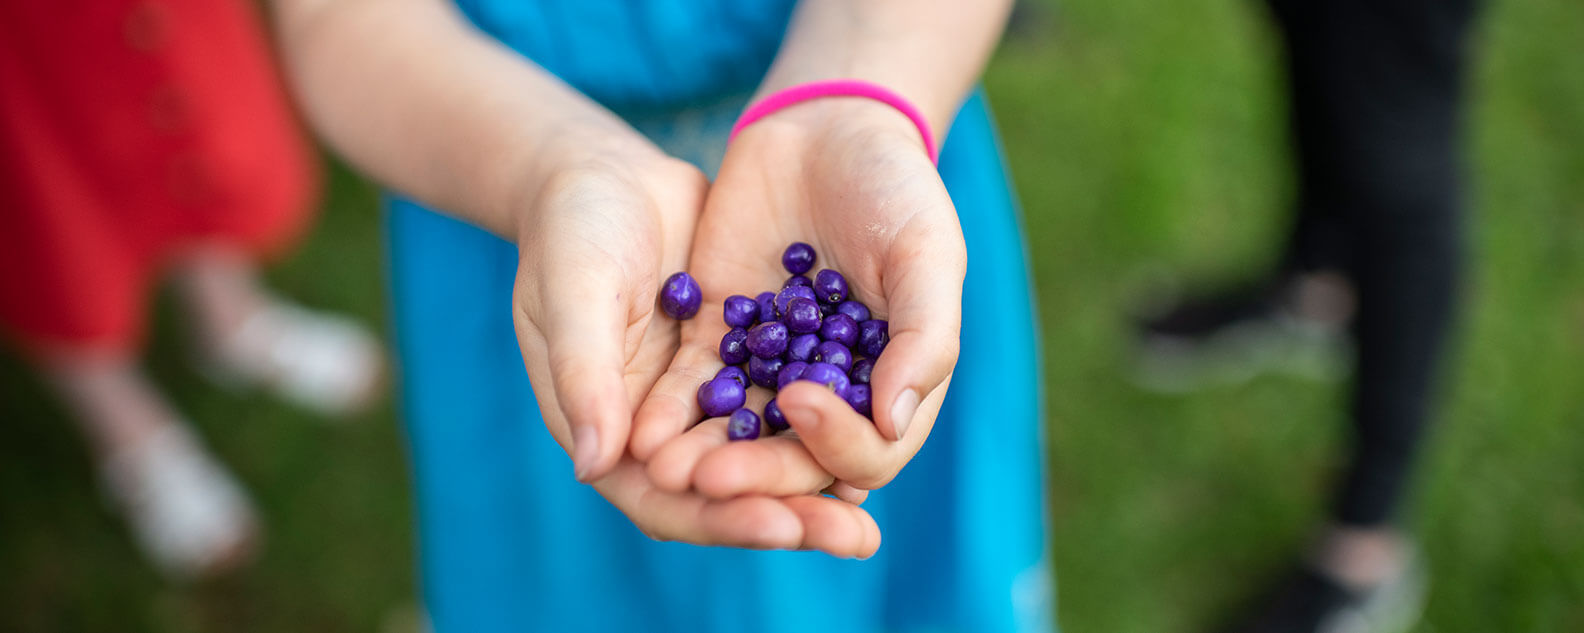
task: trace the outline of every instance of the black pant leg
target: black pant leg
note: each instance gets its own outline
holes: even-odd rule
[[[1305,268],[1339,268],[1350,274],[1360,299],[1354,329],[1358,352],[1351,411],[1355,429],[1352,458],[1336,499],[1336,519],[1348,524],[1375,525],[1388,521],[1396,509],[1425,426],[1433,382],[1456,306],[1463,247],[1459,140],[1466,36],[1475,10],[1468,0],[1271,0],[1289,55],[1294,143],[1299,173],[1299,218],[1289,264]]]

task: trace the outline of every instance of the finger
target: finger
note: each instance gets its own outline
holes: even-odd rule
[[[592,481],[609,473],[625,452],[631,425],[631,404],[625,378],[625,338],[628,310],[618,299],[623,294],[608,283],[600,283],[597,278],[561,285],[549,305],[579,307],[575,314],[569,311],[554,315],[543,330],[552,382],[559,408],[569,427],[575,476],[582,482]]]
[[[666,371],[659,378],[639,407],[633,420],[631,451],[640,461],[647,461],[668,441],[676,437],[702,419],[704,414],[697,402],[697,389],[724,366],[718,355],[719,338],[726,333],[721,319],[721,306],[706,301],[699,313],[683,326],[683,342]]]
[[[802,547],[807,538],[807,529],[798,513],[780,500],[756,496],[720,501],[699,501],[702,505],[698,525],[703,536],[703,544],[762,549],[794,549]],[[823,536],[837,546],[848,546],[859,538],[853,529],[847,528],[849,534],[829,534]]]
[[[726,443],[702,456],[694,470],[692,484],[699,493],[707,497],[720,499],[731,498],[747,494],[761,494],[775,496],[808,495],[822,490],[834,483],[834,477],[819,464],[800,440],[792,437],[777,436],[751,441]]]
[[[727,418],[711,418],[667,442],[651,456],[645,467],[647,474],[656,487],[667,492],[685,493],[691,488],[696,467],[705,454],[728,443],[726,432]]]
[[[884,438],[870,421],[852,410],[851,406],[829,389],[806,381],[790,384],[778,394],[777,401],[790,426],[818,464],[837,479],[857,487],[871,490],[889,483],[907,452],[905,446]]]
[[[660,541],[677,541],[700,545],[717,545],[761,549],[795,549],[801,547],[804,537],[802,519],[780,500],[759,496],[720,501],[707,500],[695,494],[666,492],[652,486],[640,464],[628,458],[609,476],[595,484],[596,489],[648,536]]]
[[[628,517],[645,534],[657,540],[758,549],[813,549],[844,557],[868,557],[878,548],[880,536],[878,526],[866,511],[848,502],[815,495],[784,497],[748,496],[727,500],[708,500],[691,493],[671,493],[655,489],[638,463],[628,457],[608,476],[595,484],[596,489]]]
[[[857,506],[845,502],[818,496],[784,497],[783,502],[801,519],[803,530],[802,548],[821,551],[837,557],[866,559],[874,555],[880,546],[881,533],[877,524],[868,512]]]
[[[646,469],[651,481],[660,489],[672,492],[682,492],[693,489],[696,469],[705,455],[729,445],[726,430],[729,418],[720,417],[709,419],[668,440],[649,458]],[[762,411],[765,403],[772,397],[769,391],[758,387],[751,387],[744,406],[756,412]],[[810,490],[799,490],[788,494],[799,494],[811,492]],[[752,491],[778,496],[778,492]],[[754,442],[738,442],[733,444],[750,444]],[[720,498],[728,498],[735,495],[728,495]]]
[[[877,359],[871,380],[874,420],[882,435],[893,441],[901,440],[916,421],[920,421],[919,408],[924,398],[947,382],[957,361],[960,344],[962,285],[966,270],[966,256],[959,228],[929,225],[921,221],[918,225],[909,224],[893,241],[885,257],[885,297],[889,320],[890,343]]]
[[[866,501],[869,491],[864,489],[858,488],[842,481],[836,481],[821,492],[832,495],[855,505],[860,505]]]

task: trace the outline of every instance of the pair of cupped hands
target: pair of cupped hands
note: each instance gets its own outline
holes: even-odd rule
[[[579,155],[551,172],[527,199],[519,228],[520,263],[513,301],[515,326],[528,372],[549,431],[573,458],[575,477],[590,484],[651,538],[700,544],[763,549],[806,549],[865,559],[880,547],[880,527],[861,506],[869,491],[885,486],[921,448],[940,410],[958,354],[966,250],[955,208],[913,125],[886,105],[854,99],[832,99],[791,107],[748,126],[732,141],[713,184],[698,169],[653,149]],[[787,276],[779,257],[789,243],[802,241],[815,246],[818,267],[843,272],[853,296],[889,322],[891,341],[872,373],[874,422],[859,415],[842,398],[821,385],[799,381],[779,391],[777,402],[795,434],[728,443],[724,417],[706,420],[696,400],[697,388],[722,368],[717,345],[729,328],[722,321],[722,302],[727,296],[779,289]],[[683,269],[699,280],[704,305],[694,318],[679,323],[658,310],[656,296],[664,278]],[[773,393],[751,386],[746,407],[760,412]]]

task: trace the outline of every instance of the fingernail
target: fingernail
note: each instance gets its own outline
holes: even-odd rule
[[[597,428],[591,425],[586,425],[574,428],[573,447],[574,473],[577,480],[587,483],[590,477],[594,462],[598,459],[599,435]]]
[[[891,409],[891,417],[898,441],[902,439],[916,412],[920,402],[920,398],[914,389],[905,389],[895,400]]]
[[[818,410],[814,408],[795,406],[789,409],[783,408],[782,411],[783,415],[788,417],[789,425],[793,419],[797,420],[796,424],[792,424],[793,430],[801,429],[805,432],[812,432],[818,427],[820,420],[820,416]]]

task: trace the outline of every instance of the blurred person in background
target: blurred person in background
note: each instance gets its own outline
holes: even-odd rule
[[[286,249],[307,223],[315,186],[315,166],[295,124],[254,9],[245,2],[226,0],[108,0],[93,2],[9,2],[0,4],[0,331],[19,346],[64,402],[93,447],[105,492],[121,511],[146,555],[173,578],[213,575],[246,561],[261,533],[254,509],[239,483],[208,451],[138,365],[152,287],[163,274],[174,278],[197,357],[205,373],[233,387],[261,387],[326,415],[350,412],[375,396],[382,361],[376,343],[364,329],[340,318],[303,310],[260,285],[259,261]]]
[[[414,463],[424,604],[438,632],[548,631],[763,632],[1049,631],[1053,625],[1044,538],[1038,358],[1024,243],[987,108],[973,88],[1001,29],[1010,2],[790,0],[735,2],[578,0],[297,0],[276,2],[287,66],[309,119],[349,160],[395,191],[387,206],[403,410]],[[705,421],[693,394],[720,367],[721,301],[729,294],[781,287],[781,251],[796,240],[814,244],[820,265],[845,272],[856,296],[890,320],[892,341],[874,370],[874,423],[813,382],[790,384],[776,397],[796,434],[726,444],[724,418]],[[747,102],[838,77],[869,81],[919,106],[921,122],[878,100],[829,96],[781,109],[727,138]],[[702,284],[705,309],[681,324],[654,309],[661,280],[685,268]],[[929,147],[949,130],[936,170]],[[805,549],[826,552],[755,552],[748,549]],[[752,408],[769,398],[755,386]]]
[[[1145,385],[1177,391],[1282,365],[1303,370],[1323,369],[1323,347],[1353,344],[1352,450],[1326,526],[1321,528],[1313,550],[1233,631],[1264,633],[1322,633],[1405,631],[1416,621],[1426,591],[1424,574],[1409,536],[1395,524],[1430,411],[1435,378],[1455,312],[1463,253],[1459,127],[1468,57],[1465,50],[1475,8],[1473,0],[1269,0],[1285,46],[1292,136],[1298,173],[1295,224],[1280,264],[1259,282],[1179,301],[1140,323],[1142,374]]]

